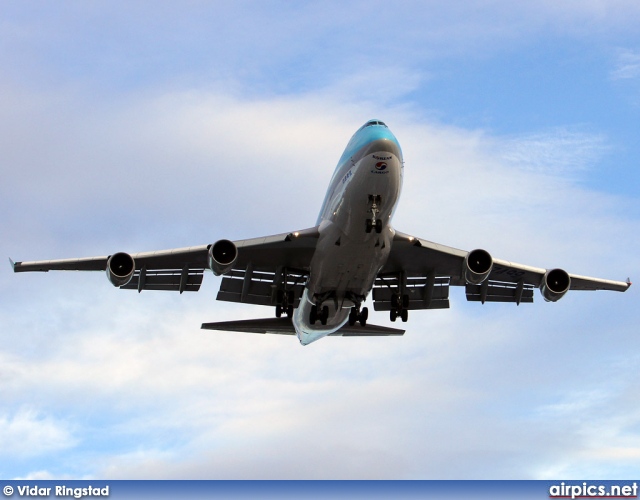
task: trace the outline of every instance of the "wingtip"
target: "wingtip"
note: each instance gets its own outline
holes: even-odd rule
[[[627,288],[628,288],[632,285],[632,281],[631,283],[630,278],[627,278],[626,284],[627,282]]]
[[[16,264],[9,256],[9,261],[11,265],[13,271],[15,272],[15,264]]]

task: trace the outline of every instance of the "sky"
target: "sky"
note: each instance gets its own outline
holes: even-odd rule
[[[536,290],[534,305],[467,303],[462,290],[451,290],[451,309],[412,312],[403,338],[327,338],[303,348],[293,337],[199,330],[202,322],[272,316],[271,309],[214,301],[221,279],[207,273],[199,293],[136,292],[114,289],[102,273],[12,273],[7,257],[19,261],[103,255],[181,247],[288,232],[313,226],[336,163],[353,132],[371,117],[384,120],[402,144],[406,181],[393,224],[400,231],[466,250],[485,248],[496,258],[615,280],[640,279],[640,140],[640,4],[634,0],[342,2],[41,2],[5,1],[0,7],[0,197],[0,327],[0,478],[45,479],[630,479],[640,469],[640,342],[637,286],[626,292],[572,292],[556,303],[546,303]],[[386,314],[370,312],[370,322],[391,326]]]

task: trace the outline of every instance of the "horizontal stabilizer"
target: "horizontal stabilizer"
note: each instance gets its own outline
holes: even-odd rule
[[[295,335],[295,330],[290,318],[265,318],[261,319],[240,320],[209,323],[203,323],[201,328],[211,330],[242,332],[265,334]],[[405,330],[397,329],[375,325],[370,325],[362,326],[358,324],[351,326],[346,324],[339,330],[329,336],[380,336],[403,335]]]

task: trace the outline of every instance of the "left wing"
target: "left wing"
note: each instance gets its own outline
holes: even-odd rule
[[[559,269],[548,270],[492,258],[487,252],[480,250],[469,252],[431,242],[402,233],[396,232],[388,260],[376,280],[373,291],[374,305],[375,310],[391,310],[394,294],[408,295],[408,309],[449,308],[448,296],[449,286],[465,286],[468,301],[516,302],[533,302],[534,288],[539,288],[546,300],[555,301],[562,297],[567,290],[609,290],[625,292],[630,286],[630,282],[614,281],[569,274]]]
[[[46,272],[54,270],[79,271],[104,271],[114,285],[124,289],[155,290],[198,291],[202,282],[204,270],[208,268],[215,270],[217,262],[211,264],[212,250],[222,242],[226,257],[234,258],[222,264],[228,266],[229,276],[222,279],[224,284],[226,279],[235,279],[242,272],[242,284],[237,301],[244,301],[252,291],[253,285],[263,277],[261,273],[270,273],[275,277],[287,276],[288,270],[295,270],[302,274],[308,270],[318,236],[317,227],[305,230],[252,239],[233,241],[221,240],[215,244],[132,254],[118,253],[107,256],[73,259],[20,262],[11,262],[14,272],[29,272],[33,271]],[[235,300],[233,294],[225,296],[222,300]]]
[[[19,262],[13,263],[14,272],[28,272],[33,271],[46,272],[54,270],[75,271],[105,271],[110,280],[114,285],[124,289],[155,290],[198,291],[202,282],[204,270],[207,263],[208,245],[150,252],[135,253],[130,255],[121,253],[107,256],[73,259],[66,259],[43,261]],[[129,256],[132,260],[130,269],[123,275],[121,280],[112,280],[107,268],[113,256]]]

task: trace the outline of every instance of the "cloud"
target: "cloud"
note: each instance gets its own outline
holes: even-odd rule
[[[591,168],[602,158],[607,151],[607,140],[600,135],[560,129],[528,136],[517,137],[503,145],[505,149],[503,157],[506,164],[513,164],[521,168],[533,169],[545,173],[549,173],[556,177],[561,178],[580,170]]]
[[[620,80],[634,80],[640,77],[640,52],[627,49],[619,50],[616,60],[616,68],[611,72],[610,77],[613,81]]]
[[[574,39],[593,39],[612,32],[621,37],[633,33],[640,17],[640,10],[634,1],[594,2],[473,2],[460,6],[434,1],[428,3],[411,1],[392,6],[384,2],[338,2],[298,5],[280,2],[259,6],[242,2],[195,3],[186,8],[163,3],[157,4],[120,2],[116,10],[100,4],[70,6],[62,10],[54,6],[25,10],[19,7],[8,8],[3,20],[3,35],[0,39],[0,63],[18,70],[7,73],[4,78],[19,85],[42,89],[52,84],[90,85],[94,90],[108,94],[130,88],[143,92],[151,88],[168,85],[180,88],[222,84],[250,95],[288,95],[321,90],[359,75],[372,75],[360,89],[363,93],[372,85],[380,95],[387,88],[394,94],[401,92],[416,78],[423,79],[433,73],[435,63],[460,58],[486,58],[535,43],[550,36],[569,36]]]
[[[113,289],[101,274],[8,275],[6,268],[0,276],[6,300],[0,314],[3,327],[2,394],[13,409],[32,401],[72,422],[76,462],[94,465],[29,468],[92,477],[287,478],[372,478],[541,477],[588,449],[604,453],[609,447],[571,430],[572,414],[538,412],[553,399],[585,388],[562,352],[581,341],[580,359],[615,352],[632,337],[615,327],[629,318],[627,296],[568,296],[562,303],[515,307],[472,308],[453,290],[451,311],[412,312],[409,332],[401,339],[327,339],[304,349],[289,337],[201,332],[200,322],[270,314],[256,309],[212,302],[219,281],[208,274],[201,292],[191,295],[136,294]],[[247,102],[219,91],[156,94],[95,107],[91,121],[80,120],[88,106],[80,96],[76,117],[69,117],[70,130],[29,155],[30,173],[11,172],[11,223],[4,222],[18,258],[64,257],[114,247],[136,250],[205,242],[223,236],[239,238],[312,225],[332,168],[350,134],[368,115],[368,104],[355,102],[346,107],[328,95],[267,98]],[[390,106],[381,114],[400,138],[406,157],[405,189],[396,221],[397,228],[460,247],[485,246],[503,258],[518,258],[535,265],[564,264],[572,271],[618,275],[633,271],[631,254],[616,242],[621,231],[638,235],[637,222],[616,212],[617,198],[580,187],[580,175],[608,151],[605,137],[581,132],[544,133],[505,137],[417,120],[402,107]],[[601,377],[635,380],[631,370],[613,374],[601,366]],[[47,126],[34,144],[57,131],[37,114],[27,117]],[[595,326],[609,321],[611,332],[604,347]],[[603,314],[601,320],[575,322],[590,308]],[[46,191],[28,181],[38,175],[48,176]],[[48,214],[28,210],[38,199],[48,207]],[[105,155],[90,151],[98,143]],[[43,433],[26,430],[32,440]]]
[[[628,397],[638,384],[635,378],[616,378],[603,379],[589,391],[583,391],[566,395],[559,403],[539,408],[539,416],[546,420],[551,418],[565,422],[572,428],[570,432],[571,440],[564,459],[559,460],[554,469],[547,471],[541,471],[541,478],[566,477],[576,477],[581,474],[587,474],[591,477],[622,477],[629,474],[637,464],[640,457],[640,440],[637,434],[637,420],[640,409],[636,401]],[[637,356],[631,356],[618,365],[618,369],[637,362]],[[603,470],[611,471],[607,474],[602,474]]]
[[[58,421],[50,416],[43,416],[33,410],[26,408],[22,408],[13,414],[5,414],[0,417],[0,453],[5,459],[13,457],[18,459],[43,455],[52,451],[71,448],[75,445],[76,440],[68,424]]]

